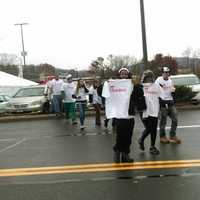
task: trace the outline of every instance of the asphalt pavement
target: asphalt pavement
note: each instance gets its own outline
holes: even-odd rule
[[[46,200],[61,200],[104,199],[108,200],[121,199],[169,199],[173,200],[178,199],[197,199],[200,194],[199,188],[200,172],[199,143],[200,113],[200,109],[179,109],[179,125],[177,133],[182,140],[182,144],[178,145],[168,144],[166,145],[160,144],[158,139],[156,144],[162,153],[157,156],[150,155],[148,150],[149,146],[149,138],[145,143],[145,152],[141,152],[138,147],[137,141],[143,129],[143,126],[138,116],[136,118],[131,155],[135,160],[134,164],[117,165],[113,163],[112,156],[112,147],[115,135],[111,125],[106,130],[103,126],[97,128],[94,124],[94,116],[87,116],[86,121],[86,130],[80,131],[79,125],[73,125],[65,119],[56,119],[54,115],[42,115],[31,117],[27,120],[29,116],[24,116],[24,120],[2,120],[0,126],[0,192],[2,200],[25,200],[29,199]]]

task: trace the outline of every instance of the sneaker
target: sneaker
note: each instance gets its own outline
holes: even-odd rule
[[[144,143],[143,141],[142,143],[141,137],[138,141],[139,147],[143,152],[145,150]]]
[[[77,125],[78,124],[75,120],[74,122],[73,120],[72,125]]]
[[[181,140],[175,136],[169,138],[169,142],[175,144],[180,144],[181,142]]]
[[[160,138],[160,143],[166,144],[169,143],[169,139],[165,136],[161,137]]]
[[[104,122],[104,127],[107,128],[108,126],[108,120],[105,119]]]
[[[84,130],[85,126],[81,125],[80,128],[82,130]]]
[[[160,151],[155,147],[150,147],[149,152],[153,155],[159,155],[160,153]]]

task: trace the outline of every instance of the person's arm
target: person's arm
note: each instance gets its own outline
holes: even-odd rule
[[[83,85],[85,93],[88,93],[89,91],[84,82],[84,85]]]
[[[92,85],[89,90],[89,103],[93,104],[91,103],[93,103],[93,98],[94,90]]]
[[[103,86],[102,95],[102,97],[106,98],[110,97],[110,94],[108,82],[106,81]]]
[[[61,98],[64,99],[65,97],[65,86],[66,85],[62,84],[61,89]]]

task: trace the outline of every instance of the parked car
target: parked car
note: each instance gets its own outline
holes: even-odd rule
[[[45,86],[43,85],[37,85],[39,86],[24,87],[18,90],[16,94],[10,99],[7,106],[7,110],[12,113],[21,112],[41,112],[45,113],[49,111],[49,103],[46,95],[45,94]]]
[[[169,77],[172,79],[172,80],[175,86],[186,86],[191,88],[193,92],[197,93],[195,97],[191,99],[193,104],[197,104],[200,103],[200,81],[198,77],[194,74],[183,74],[181,75],[173,75]]]
[[[9,96],[2,93],[0,93],[0,114],[6,113],[7,112],[7,108],[8,102],[10,99],[10,97]]]

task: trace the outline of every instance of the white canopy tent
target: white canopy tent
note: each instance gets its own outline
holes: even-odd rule
[[[38,83],[25,79],[18,77],[14,75],[10,74],[0,71],[0,92],[1,92],[10,96],[13,96],[19,88],[23,87],[28,86],[38,85]]]

